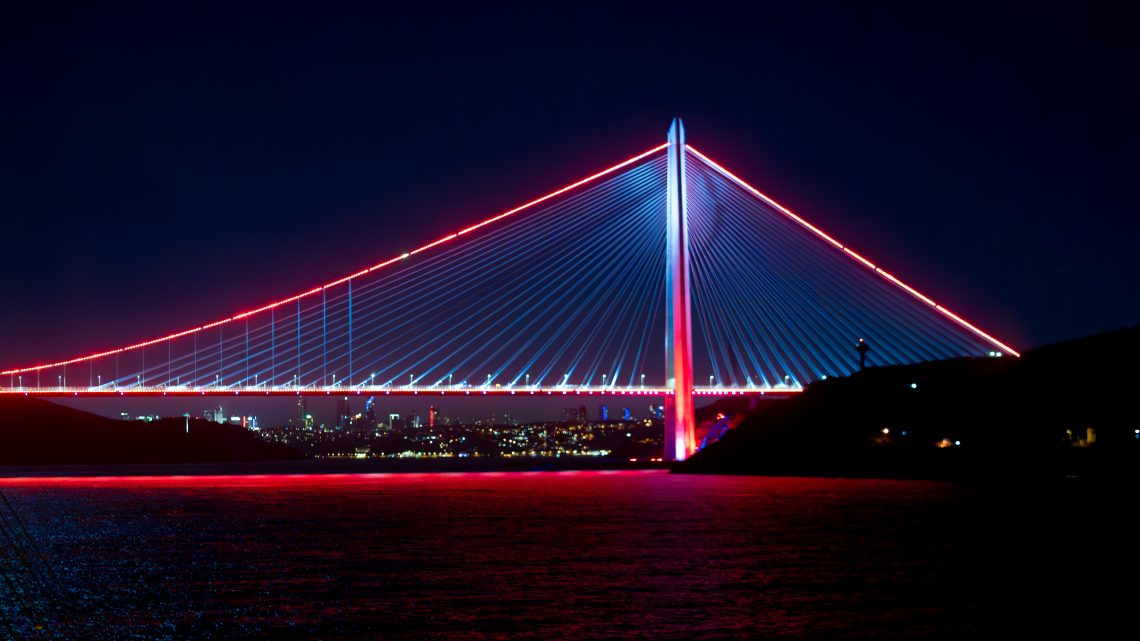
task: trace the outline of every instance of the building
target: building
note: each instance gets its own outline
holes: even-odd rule
[[[348,397],[347,396],[337,400],[336,417],[335,424],[337,428],[342,430],[348,428],[351,422],[351,409]]]
[[[374,396],[370,396],[366,402],[364,415],[364,419],[367,423],[365,427],[366,431],[371,431],[375,429],[377,425],[377,420],[375,410],[375,400]]]
[[[215,407],[208,409],[203,413],[204,420],[217,423],[226,423],[226,418],[223,406],[220,404]]]
[[[307,408],[307,399],[303,396],[298,396],[297,400],[296,415],[294,419],[295,424],[299,427],[307,427],[311,421]]]

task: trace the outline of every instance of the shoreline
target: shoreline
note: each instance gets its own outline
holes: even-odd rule
[[[282,476],[382,474],[455,473],[634,470],[668,470],[668,465],[659,462],[606,460],[562,457],[556,458],[488,458],[438,459],[311,459],[247,462],[78,465],[0,466],[0,480],[48,478],[165,477],[210,476]]]

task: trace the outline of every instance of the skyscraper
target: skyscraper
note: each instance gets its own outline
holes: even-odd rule
[[[351,410],[348,397],[347,396],[337,400],[337,409],[336,426],[340,429],[344,429],[349,426],[351,419]]]
[[[307,409],[307,401],[305,396],[298,396],[297,401],[297,413],[295,421],[298,427],[307,427],[306,419],[308,414]]]
[[[365,409],[365,418],[367,425],[364,427],[369,431],[373,431],[377,424],[375,409],[375,396],[370,396],[366,402]]]

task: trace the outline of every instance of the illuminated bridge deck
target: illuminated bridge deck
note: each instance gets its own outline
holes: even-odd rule
[[[90,388],[86,387],[0,387],[0,396],[71,397],[167,397],[190,396],[332,396],[337,395],[368,396],[445,396],[459,397],[480,396],[604,396],[630,397],[637,396],[660,397],[674,394],[672,389],[657,387],[525,387],[521,386],[481,387],[418,387],[386,386],[338,386],[314,387],[279,386],[273,387],[257,386],[235,387],[215,386],[195,388],[174,386],[168,387],[135,386]],[[787,386],[761,387],[714,387],[694,387],[693,396],[765,396],[780,397],[802,392],[803,387]]]

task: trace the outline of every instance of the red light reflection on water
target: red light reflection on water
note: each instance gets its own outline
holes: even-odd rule
[[[639,476],[650,474],[665,474],[664,470],[594,470],[441,472],[351,473],[250,474],[154,475],[97,475],[47,476],[0,477],[0,487],[116,486],[177,487],[212,487],[236,485],[245,486],[275,486],[335,484],[358,482],[373,482],[379,480],[426,482],[467,477],[473,479],[502,477],[513,478],[532,476]]]

